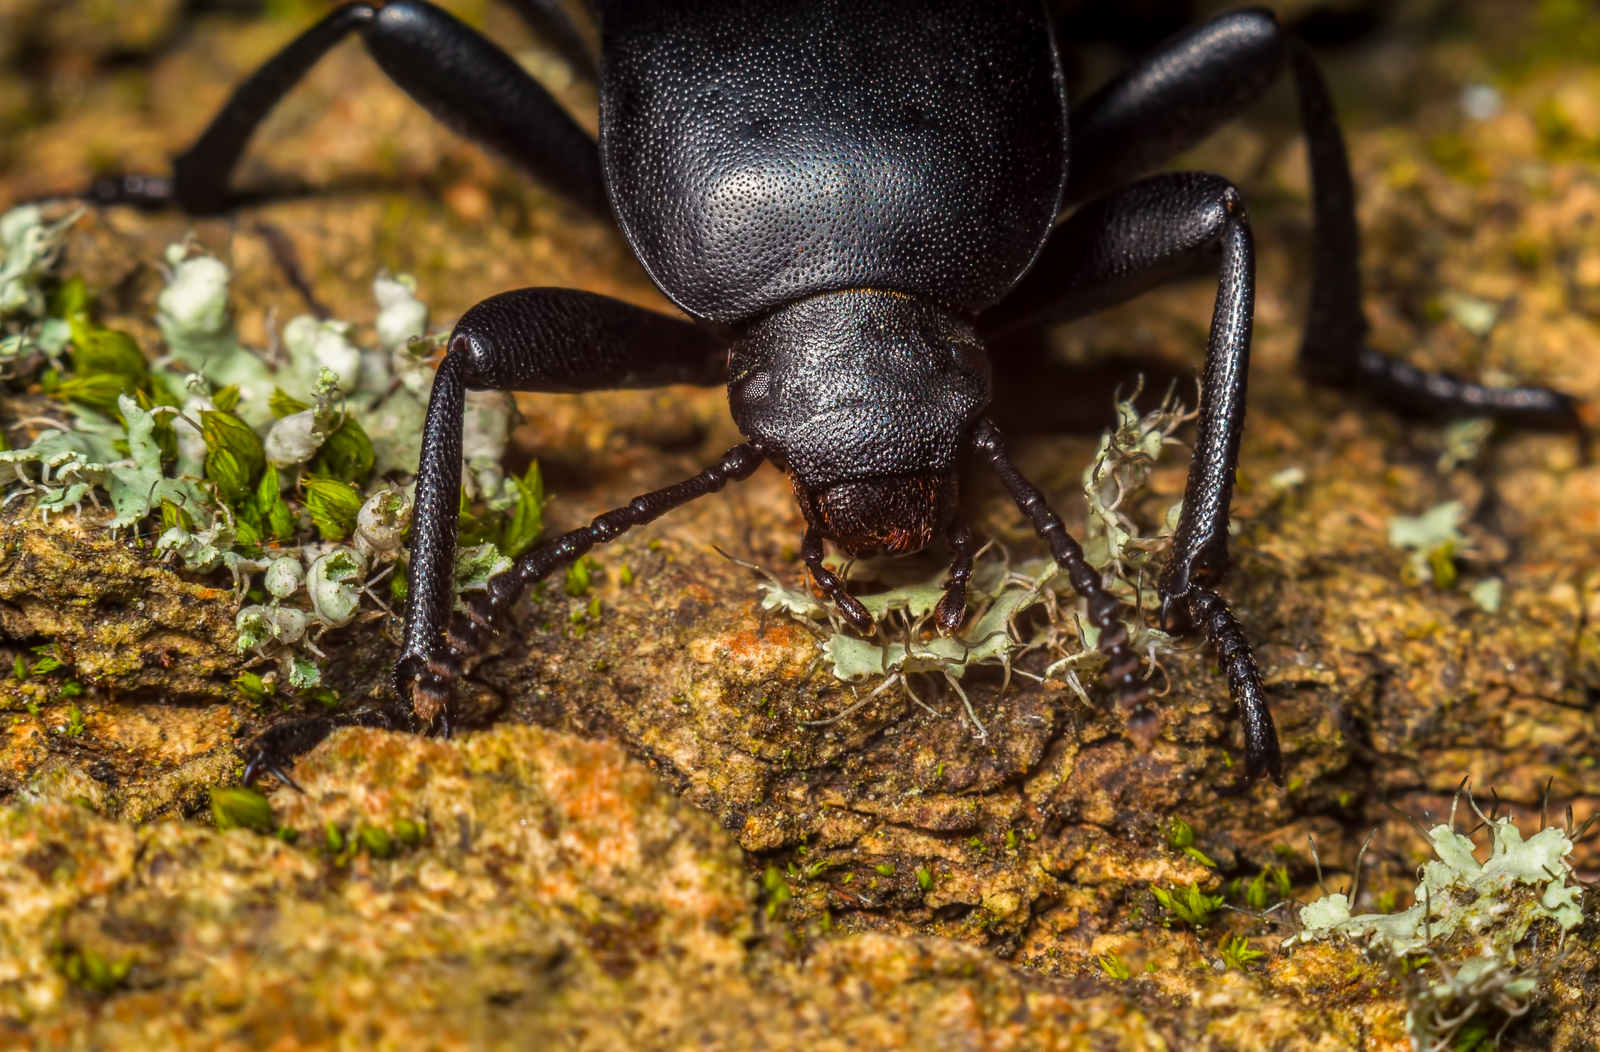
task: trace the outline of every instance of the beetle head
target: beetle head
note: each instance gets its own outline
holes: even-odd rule
[[[761,443],[787,472],[802,512],[811,527],[851,556],[898,555],[922,549],[954,514],[956,501],[955,461],[969,427],[989,401],[991,389],[988,359],[971,324],[916,297],[874,290],[853,290],[816,296],[782,308],[751,326],[731,349],[729,393],[733,418],[746,436]]]

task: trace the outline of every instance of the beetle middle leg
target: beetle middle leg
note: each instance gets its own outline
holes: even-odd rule
[[[1283,28],[1269,11],[1249,10],[1226,14],[1177,35],[1078,106],[1071,115],[1072,169],[1066,192],[1068,205],[1089,200],[1172,159],[1245,110],[1288,70],[1296,87],[1311,176],[1313,224],[1311,300],[1300,355],[1300,372],[1314,382],[1359,392],[1403,414],[1426,416],[1488,415],[1519,425],[1581,431],[1574,400],[1562,393],[1537,387],[1497,388],[1423,371],[1366,345],[1369,325],[1363,310],[1355,187],[1344,139],[1327,85],[1307,45]],[[999,310],[1018,318],[1051,298],[1051,288],[1028,277]],[[1046,250],[1047,257],[1060,239],[1059,229]]]
[[[1183,275],[1220,256],[1219,288],[1211,325],[1192,464],[1172,553],[1160,579],[1163,624],[1176,631],[1199,626],[1213,643],[1246,727],[1246,779],[1268,775],[1281,782],[1282,757],[1255,663],[1238,623],[1214,589],[1228,569],[1227,525],[1245,410],[1246,378],[1253,323],[1255,269],[1253,239],[1240,192],[1221,177],[1199,173],[1173,173],[1147,179],[1100,197],[1076,213],[1057,231],[1042,258],[1018,291],[1035,313],[1057,318],[1081,316],[1125,301],[1174,276]],[[1017,325],[1017,307],[1008,300],[995,310],[1002,324]],[[986,316],[980,325],[997,324]]]

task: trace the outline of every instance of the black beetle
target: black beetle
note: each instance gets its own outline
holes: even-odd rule
[[[428,410],[411,543],[411,596],[396,683],[404,708],[280,726],[257,740],[250,768],[276,770],[339,722],[448,728],[448,687],[485,626],[530,584],[638,524],[750,474],[766,459],[786,470],[807,526],[801,554],[817,586],[857,630],[870,631],[871,617],[822,563],[825,540],[852,556],[909,553],[944,535],[955,557],[936,621],[944,633],[959,629],[975,542],[958,515],[956,460],[974,454],[993,468],[1086,602],[1118,694],[1133,719],[1150,719],[1120,608],[1039,492],[1015,468],[985,410],[992,390],[985,341],[1003,332],[1080,317],[1202,268],[1220,269],[1189,478],[1171,557],[1159,581],[1164,627],[1201,630],[1213,644],[1245,723],[1246,779],[1282,778],[1281,750],[1242,627],[1215,589],[1227,570],[1229,505],[1244,417],[1254,293],[1253,237],[1239,190],[1217,175],[1177,171],[1139,179],[1241,111],[1289,69],[1297,90],[1314,186],[1313,290],[1300,362],[1310,379],[1361,391],[1405,413],[1495,415],[1528,425],[1577,428],[1574,402],[1548,389],[1497,389],[1422,372],[1364,346],[1353,181],[1329,93],[1309,50],[1264,10],[1233,12],[1178,35],[1070,112],[1050,21],[1037,0],[600,0],[601,135],[598,145],[499,47],[425,0],[345,3],[246,81],[167,179],[104,179],[90,195],[102,201],[172,202],[199,214],[229,206],[228,175],[258,122],[324,52],[354,32],[390,77],[435,116],[591,211],[613,214],[650,277],[692,322],[569,289],[525,289],[496,296],[470,309],[455,326]],[[561,392],[724,381],[744,442],[694,478],[641,497],[527,553],[451,626],[463,394],[469,388]],[[557,0],[519,0],[518,9],[583,68],[590,59]]]

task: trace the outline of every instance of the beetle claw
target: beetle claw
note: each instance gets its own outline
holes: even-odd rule
[[[954,583],[944,593],[934,611],[934,619],[940,633],[947,636],[952,635],[959,629],[965,617],[966,609],[966,588],[964,584]]]
[[[875,630],[875,619],[860,602],[846,593],[842,592],[834,597],[835,603],[844,619],[857,631],[864,635],[871,635]]]

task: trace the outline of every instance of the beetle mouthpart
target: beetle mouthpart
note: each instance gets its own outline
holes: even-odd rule
[[[439,715],[446,710],[449,697],[448,688],[440,681],[430,678],[426,678],[414,684],[411,690],[413,711],[424,725],[431,725]]]
[[[853,557],[900,556],[926,548],[953,500],[947,499],[952,480],[938,473],[931,474],[855,480],[812,490],[791,473],[791,484],[806,519],[841,551]]]

